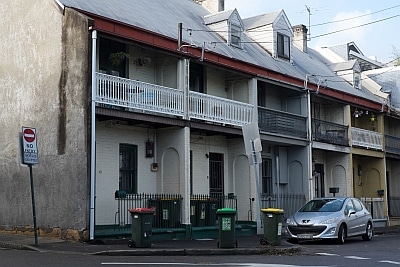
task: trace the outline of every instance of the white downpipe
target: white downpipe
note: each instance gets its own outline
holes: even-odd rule
[[[312,127],[311,108],[311,101],[310,90],[307,89],[307,96],[308,116],[308,130],[309,136],[308,155],[308,170],[307,175],[308,173],[309,193],[309,199],[313,199],[314,197],[314,189],[313,182],[312,169],[313,165],[312,160],[312,141],[313,143],[312,134]]]
[[[95,127],[95,102],[97,86],[96,77],[95,72],[96,74],[96,70],[97,42],[97,31],[93,29],[92,34],[92,81],[91,104],[91,165],[90,163],[91,168],[90,189],[90,227],[89,225],[90,233],[90,240],[94,240],[95,216],[95,174],[96,152],[96,137],[95,132],[96,134]]]

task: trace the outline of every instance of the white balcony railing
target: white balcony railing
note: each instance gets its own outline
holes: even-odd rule
[[[226,124],[237,125],[241,126],[252,122],[253,112],[253,105],[248,104],[236,101],[223,98],[195,92],[190,92],[189,101],[189,117],[207,121],[218,122]]]
[[[253,105],[200,93],[194,92],[189,92],[189,107],[185,109],[184,92],[180,90],[142,82],[100,73],[96,73],[97,86],[95,102],[101,104],[106,107],[122,107],[133,111],[138,110],[184,117],[186,110],[188,110],[189,118],[221,123],[241,126],[252,122],[253,114]]]
[[[366,147],[364,148],[372,149],[383,150],[383,135],[380,133],[363,129],[353,127],[351,128],[352,138],[352,145],[355,146]]]
[[[141,110],[179,116],[183,116],[184,114],[183,103],[184,95],[183,91],[161,86],[109,75],[100,73],[96,73],[97,79],[97,87],[96,102],[104,104]]]

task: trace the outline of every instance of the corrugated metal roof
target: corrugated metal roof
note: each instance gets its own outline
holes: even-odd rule
[[[184,29],[191,29],[190,33],[184,30],[182,38],[184,42],[191,43],[200,47],[205,43],[205,49],[224,56],[257,65],[289,76],[304,80],[307,74],[315,74],[315,77],[326,77],[326,86],[345,92],[371,100],[379,102],[378,98],[374,96],[355,89],[346,82],[335,75],[323,61],[319,54],[308,47],[308,53],[304,53],[294,47],[292,52],[293,58],[293,64],[287,61],[279,60],[272,58],[269,53],[262,48],[245,34],[242,35],[243,40],[243,49],[239,49],[224,43],[220,36],[216,32],[212,32],[204,23],[204,17],[211,14],[204,7],[190,0],[89,0],[58,0],[62,5],[89,13],[92,13],[112,20],[117,21],[140,28],[175,39],[178,39],[178,23],[182,23]],[[249,18],[248,21],[255,23],[258,21],[272,19],[267,16],[263,18]],[[270,13],[272,17],[274,13]]]
[[[387,68],[383,68],[364,72],[365,76],[366,75],[377,83],[382,86],[381,91],[390,94],[390,100],[392,107],[397,108],[395,109],[400,109],[400,67],[389,67]]]
[[[245,30],[249,30],[266,25],[272,24],[277,18],[282,11],[282,10],[278,11],[277,11],[252,17],[243,19],[243,20],[245,26]]]

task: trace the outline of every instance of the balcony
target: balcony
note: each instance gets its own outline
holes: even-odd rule
[[[129,111],[138,111],[162,115],[170,115],[184,118],[186,109],[188,114],[188,119],[196,119],[208,122],[217,122],[223,124],[227,124],[241,126],[252,122],[253,118],[253,105],[200,93],[189,91],[189,108],[184,107],[186,104],[184,92],[180,90],[166,87],[109,75],[100,73],[96,73],[97,86],[95,99],[96,103],[104,107],[114,108],[112,107],[123,108]]]
[[[266,108],[262,107],[258,107],[258,122],[259,128],[261,132],[273,133],[283,135],[300,138],[307,138],[307,118],[303,116],[286,112],[279,111]]]
[[[385,151],[388,153],[400,155],[400,137],[391,136],[389,135],[385,135]]]
[[[353,146],[357,146],[369,149],[383,150],[383,135],[380,133],[363,129],[353,127],[351,128],[352,138],[352,144]]]
[[[320,120],[316,119],[312,119],[312,136],[314,141],[322,142],[331,144],[347,146],[349,145],[348,132],[348,126],[338,124],[330,122]]]

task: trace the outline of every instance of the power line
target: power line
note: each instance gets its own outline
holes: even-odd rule
[[[366,14],[365,14],[358,16],[345,19],[339,20],[328,22],[322,23],[311,25],[312,26],[320,26],[334,23],[346,21],[355,19],[360,18],[366,16],[367,16],[378,13],[395,8],[400,7],[400,5],[398,5],[391,7],[387,8],[374,12]]]
[[[334,31],[319,35],[315,36],[312,37],[315,38],[316,38],[332,34],[336,33],[353,29],[358,28],[369,25],[373,24],[387,20],[395,18],[400,16],[400,14],[390,17],[386,18],[380,20],[374,21],[367,23],[363,24],[348,28]]]

